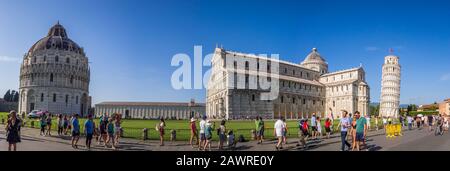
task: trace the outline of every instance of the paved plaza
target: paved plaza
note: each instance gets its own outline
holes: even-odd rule
[[[394,138],[387,139],[383,130],[369,132],[367,139],[367,151],[450,151],[450,136],[447,132],[442,136],[436,136],[426,128],[421,130],[403,131],[403,136]],[[18,144],[18,151],[86,151],[84,144],[84,137],[80,138],[79,145],[79,149],[73,149],[70,144],[70,136],[57,136],[55,131],[51,137],[47,136],[45,137],[39,136],[39,129],[22,128],[22,142]],[[183,151],[195,151],[198,149],[192,148],[186,141],[166,142],[164,146],[159,146],[159,142],[154,140],[142,141],[131,139],[122,139],[117,150],[122,151]],[[308,141],[309,148],[305,149],[296,146],[297,139],[292,138],[288,139],[288,143],[283,150],[290,151],[340,151],[340,138],[338,134],[333,134],[330,139],[312,140]],[[238,143],[235,150],[246,151],[275,151],[275,141],[265,141],[262,145],[258,145],[255,141]],[[7,146],[3,125],[0,125],[0,151],[7,151]],[[102,146],[98,146],[93,139],[94,147],[90,150],[97,151],[110,151],[113,149],[106,149]],[[217,150],[217,142],[213,142],[212,150]]]

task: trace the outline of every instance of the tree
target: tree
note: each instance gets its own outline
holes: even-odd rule
[[[18,102],[19,100],[19,93],[20,92],[16,91],[13,99],[11,100],[14,102]]]
[[[14,90],[12,90],[10,94],[10,97],[9,102],[14,102],[15,97],[16,95],[16,91]]]
[[[9,102],[11,98],[11,92],[9,89],[5,94],[3,98],[5,101]]]

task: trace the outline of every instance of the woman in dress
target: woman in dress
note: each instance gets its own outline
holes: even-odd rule
[[[7,122],[7,123],[6,127],[7,139],[8,144],[9,142],[8,151],[16,151],[17,149],[16,143],[17,143],[21,142],[20,135],[20,126],[21,124],[19,119],[17,119],[17,115],[15,111],[11,111],[10,114],[9,118]]]
[[[322,137],[322,131],[321,120],[320,119],[322,118],[319,117],[318,116],[316,121],[317,123],[317,137],[320,137],[318,138]]]
[[[162,119],[161,117],[160,122],[158,126],[159,133],[160,137],[160,146],[164,146],[164,142],[165,126],[166,126],[165,122],[163,118]]]

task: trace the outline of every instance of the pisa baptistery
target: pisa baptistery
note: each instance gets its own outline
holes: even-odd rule
[[[394,55],[390,55],[385,57],[385,61],[382,70],[381,96],[380,101],[380,116],[387,117],[393,117],[395,118],[399,116],[400,96],[401,71],[401,67],[399,63],[399,57]]]
[[[19,88],[20,96],[18,113],[28,113],[34,110],[48,111],[53,114],[75,114],[86,115],[90,109],[91,100],[89,93],[90,72],[88,60],[82,48],[69,38],[64,27],[58,23],[51,27],[47,35],[35,43],[24,56],[20,71],[20,84]]]

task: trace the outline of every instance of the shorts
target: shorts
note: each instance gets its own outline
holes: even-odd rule
[[[312,128],[312,131],[317,131],[317,127],[315,126],[310,127]]]
[[[211,140],[212,139],[212,135],[210,135],[206,136],[206,138],[207,140]]]
[[[358,133],[357,131],[356,136],[356,141],[364,141],[364,133]]]
[[[206,138],[205,133],[200,133],[200,139],[202,140],[206,140]]]
[[[283,132],[281,130],[277,130],[276,133],[277,138],[278,137],[282,137],[283,136]]]
[[[331,131],[330,127],[326,127],[325,129],[327,133],[331,132]]]
[[[256,131],[256,136],[258,136],[258,137],[263,135],[263,131],[261,129],[260,131]]]
[[[88,140],[92,140],[93,136],[93,134],[91,133],[87,133],[86,136],[87,141]]]
[[[225,134],[219,134],[219,140],[222,142],[226,141],[226,137]]]
[[[72,137],[79,136],[80,136],[80,132],[78,131],[72,131]]]
[[[104,127],[100,127],[100,134],[107,134],[106,129]]]

